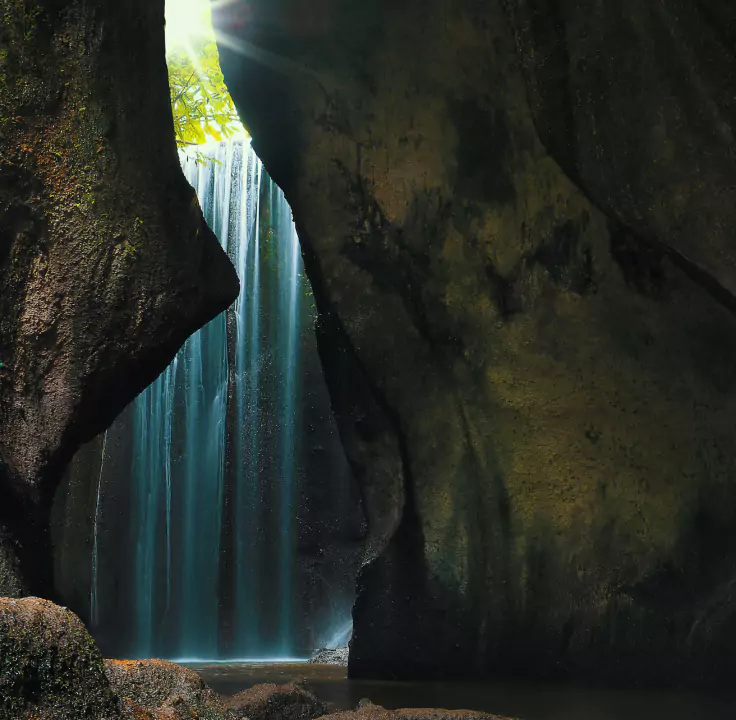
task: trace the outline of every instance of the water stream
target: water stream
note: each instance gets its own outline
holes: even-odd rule
[[[295,427],[298,422],[297,382],[299,333],[299,297],[304,294],[301,258],[289,207],[278,187],[264,175],[262,164],[246,142],[217,143],[208,150],[215,162],[204,164],[181,154],[185,175],[195,189],[206,218],[240,274],[241,293],[230,315],[221,315],[191,337],[167,371],[136,400],[133,480],[139,524],[135,601],[138,620],[137,645],[141,656],[154,655],[157,634],[171,626],[178,646],[173,652],[178,657],[219,657],[225,644],[231,656],[291,655],[294,495]],[[257,538],[266,531],[275,506],[278,520],[276,557],[264,558]],[[274,561],[279,573],[270,587],[264,589],[259,563]],[[264,478],[277,472],[278,483],[270,488],[276,502],[264,508]],[[228,637],[221,637],[223,589],[230,599]],[[263,638],[265,591],[271,608],[269,640]],[[231,484],[227,482],[227,449],[232,448]],[[172,590],[178,598],[174,619],[170,601]],[[266,397],[269,404],[266,423],[261,413]],[[272,458],[260,451],[265,445],[274,450]],[[261,262],[266,262],[269,272],[262,273]],[[172,558],[172,533],[177,552]]]
[[[197,193],[205,218],[231,259],[242,284],[236,304],[189,338],[168,368],[131,405],[100,442],[84,449],[74,461],[68,484],[60,494],[57,578],[69,605],[85,617],[106,655],[206,660],[303,657],[337,636],[346,637],[362,540],[360,502],[337,435],[322,374],[313,327],[315,313],[289,205],[246,140],[207,145],[212,164],[181,156],[184,174]],[[74,529],[87,502],[91,524],[87,542]],[[81,577],[77,557],[89,551],[88,577]],[[79,585],[89,587],[86,611],[75,596]],[[94,495],[85,489],[94,481]]]
[[[93,524],[93,533],[91,563],[90,597],[89,598],[91,623],[99,622],[98,592],[99,548],[100,511],[103,487],[104,464],[107,445],[108,433],[105,431],[103,439],[100,458],[100,469],[97,481],[97,487],[94,511]]]

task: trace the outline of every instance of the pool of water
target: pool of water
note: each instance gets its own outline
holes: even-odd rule
[[[353,709],[362,697],[388,708],[411,707],[432,707],[479,710],[527,720],[736,720],[736,696],[720,696],[687,692],[602,689],[569,685],[503,681],[467,682],[403,682],[348,680],[344,668],[302,663],[249,663],[245,664],[190,664],[214,690],[225,695],[231,695],[259,683],[303,682],[319,697],[330,704],[332,709]]]

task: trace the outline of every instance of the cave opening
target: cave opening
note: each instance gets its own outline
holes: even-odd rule
[[[61,600],[83,617],[105,655],[132,658],[165,657],[184,662],[301,660],[319,648],[346,646],[351,633],[355,580],[362,557],[365,525],[359,494],[337,432],[316,343],[314,298],[303,265],[290,207],[253,150],[222,78],[209,5],[205,0],[167,0],[167,54],[174,125],[182,170],[197,196],[204,215],[236,269],[242,286],[236,304],[189,338],[168,368],[126,410],[107,431],[78,452],[54,500],[55,587]]]

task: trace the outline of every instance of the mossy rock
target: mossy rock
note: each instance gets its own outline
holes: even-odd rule
[[[293,683],[280,685],[267,683],[254,686],[236,695],[227,702],[227,706],[233,713],[233,717],[251,720],[310,720],[324,715],[327,710],[326,705],[313,694],[305,689]]]
[[[75,614],[48,601],[36,598],[12,599],[0,597],[0,718],[10,720],[37,718],[60,720],[116,720],[120,718],[119,703],[105,675],[102,658],[94,642],[79,619]]]
[[[130,661],[104,660],[105,672],[115,693],[121,697],[126,709],[125,719],[136,720],[151,717],[160,720],[168,719],[175,720],[228,720],[233,717],[226,709],[222,698],[209,688],[194,671],[171,662],[156,659]]]

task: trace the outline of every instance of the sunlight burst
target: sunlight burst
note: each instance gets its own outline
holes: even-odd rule
[[[211,4],[208,0],[166,0],[166,39],[170,94],[177,145],[180,150],[190,153],[199,158],[202,154],[200,147],[209,142],[246,137],[247,133],[241,123],[224,81],[219,62],[219,55],[212,23],[212,9],[231,0],[217,0]]]
[[[185,45],[197,38],[215,39],[212,27],[211,8],[209,0],[166,0],[166,37],[167,51],[170,52]]]

